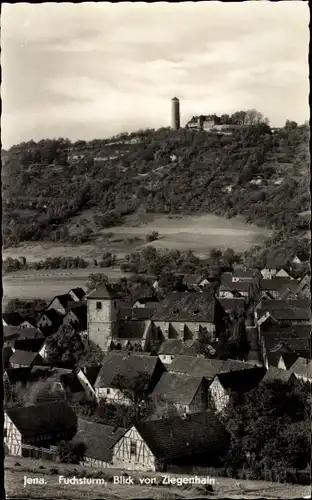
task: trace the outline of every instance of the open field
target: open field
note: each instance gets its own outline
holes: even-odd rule
[[[306,486],[274,483],[259,481],[236,480],[227,478],[216,478],[213,494],[206,495],[201,486],[169,486],[122,485],[112,484],[110,478],[114,475],[123,475],[124,471],[105,469],[106,484],[98,485],[69,485],[59,484],[59,474],[68,477],[81,477],[81,471],[80,467],[15,457],[6,457],[4,465],[5,473],[5,486],[7,499],[20,498],[44,499],[44,498],[80,500],[92,499],[115,500],[146,499],[169,500],[209,498],[229,498],[233,499],[248,498],[290,499],[306,497],[310,494],[310,487]],[[41,485],[24,485],[24,476],[35,478],[43,478],[47,484]],[[139,475],[129,471],[129,475],[134,478],[135,483],[139,477],[157,477],[157,481],[161,479],[161,475],[152,473]],[[55,475],[50,474],[52,468],[58,469]],[[103,477],[99,471],[99,478]]]
[[[12,298],[28,299],[37,298],[41,298],[44,300],[51,300],[55,295],[65,293],[71,288],[80,286],[85,287],[89,274],[94,273],[101,273],[106,275],[113,280],[118,279],[122,276],[128,275],[118,269],[107,268],[91,267],[84,269],[68,269],[52,270],[30,271],[24,271],[15,273],[11,273],[3,277],[3,301],[4,305]]]
[[[106,249],[116,253],[118,258],[122,258],[127,254],[145,246],[145,237],[153,231],[157,231],[160,239],[151,243],[157,248],[178,249],[182,250],[191,249],[199,256],[205,257],[211,248],[226,248],[230,247],[237,251],[245,251],[253,245],[259,244],[270,235],[269,231],[253,225],[248,225],[237,219],[229,219],[212,215],[186,216],[173,216],[150,214],[144,214],[139,217],[129,217],[126,224],[99,231],[96,235],[92,243],[79,245],[71,245],[51,243],[36,243],[22,244],[16,247],[3,249],[3,258],[11,257],[16,258],[23,256],[30,261],[42,260],[48,257],[69,256],[77,256],[87,259],[99,259]],[[109,236],[112,232],[114,236]]]

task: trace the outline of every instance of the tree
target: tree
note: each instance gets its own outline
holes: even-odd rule
[[[263,116],[262,113],[259,112],[255,109],[251,109],[246,111],[245,122],[246,125],[256,125],[262,123],[268,124],[268,119]]]
[[[57,332],[46,339],[46,344],[47,362],[50,364],[56,363],[60,361],[66,362],[70,362],[75,364],[79,361],[80,357],[84,351],[84,346],[80,337],[78,333],[76,333],[72,326],[68,325],[61,325]]]
[[[11,299],[7,304],[5,308],[5,313],[19,313],[23,317],[27,318],[31,317],[37,319],[43,310],[47,307],[47,302],[39,298],[36,299],[29,300],[15,299]]]
[[[83,460],[85,453],[86,449],[86,445],[82,441],[74,443],[70,441],[61,441],[58,445],[58,453],[59,459],[61,463],[79,464]]]
[[[88,292],[93,290],[101,286],[102,285],[107,285],[109,281],[107,276],[105,274],[99,273],[92,273],[88,276],[88,280],[86,285]]]
[[[138,372],[135,376],[130,378],[126,378],[119,374],[115,376],[112,382],[113,386],[117,388],[124,394],[125,398],[131,401],[136,415],[141,417],[146,412],[148,399],[148,391],[150,380],[150,375],[146,372]]]

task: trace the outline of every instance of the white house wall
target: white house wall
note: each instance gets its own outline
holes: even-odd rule
[[[156,470],[155,458],[150,450],[139,434],[135,427],[131,427],[125,434],[116,444],[113,449],[113,464],[114,468],[143,471],[147,472],[151,471],[152,472]],[[131,442],[135,444],[135,454],[131,454]]]

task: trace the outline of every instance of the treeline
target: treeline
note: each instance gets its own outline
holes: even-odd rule
[[[26,258],[22,257],[18,259],[7,257],[3,262],[3,271],[7,273],[12,272],[29,270],[56,269],[63,269],[84,268],[88,267],[91,263],[79,257],[49,257],[44,260],[39,261],[35,262],[27,262]]]

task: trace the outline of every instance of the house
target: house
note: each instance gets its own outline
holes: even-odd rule
[[[158,356],[164,364],[170,364],[176,356],[182,353],[191,356],[197,356],[197,353],[192,341],[187,341],[183,342],[182,340],[178,339],[166,339],[161,345],[158,351]]]
[[[300,356],[295,352],[286,352],[282,353],[278,361],[277,367],[278,369],[287,370],[293,365],[298,358]]]
[[[233,372],[220,373],[215,376],[209,387],[209,404],[218,412],[222,412],[226,407],[230,401],[232,393],[245,393],[257,387],[264,376],[266,372],[266,369],[262,367],[255,367],[248,370],[248,373],[242,370]]]
[[[296,378],[305,382],[307,382],[311,383],[312,381],[312,362],[310,358],[307,358],[299,357],[295,362],[289,369],[288,371],[293,374]]]
[[[12,368],[18,368],[27,367],[31,368],[33,366],[37,364],[42,364],[43,360],[39,354],[40,353],[28,351],[15,350],[14,353],[10,359],[10,363]]]
[[[152,397],[156,405],[162,402],[173,404],[180,414],[184,414],[201,412],[207,409],[207,398],[208,382],[202,377],[193,377],[187,374],[177,373],[170,372],[172,373],[165,372],[160,379],[153,391]]]
[[[3,313],[2,316],[2,320],[3,326],[10,326],[14,327],[18,326],[22,323],[23,319],[21,315],[18,313],[14,313],[16,312],[12,313]]]
[[[68,309],[63,318],[63,324],[69,324],[77,331],[83,332],[87,330],[87,304],[82,301],[75,301],[68,306]]]
[[[82,287],[77,287],[69,290],[68,293],[73,301],[75,301],[79,302],[84,300],[85,296],[85,292]]]
[[[113,447],[113,467],[120,469],[146,471],[166,471],[168,465],[190,464],[195,465],[203,463],[207,466],[218,463],[219,457],[226,453],[229,445],[229,436],[223,425],[213,412],[206,411],[202,413],[189,414],[185,416],[151,421],[139,422],[134,424],[118,439]]]
[[[232,298],[220,298],[218,299],[226,314],[230,316],[232,316],[235,312],[244,313],[246,309],[246,302],[244,298],[242,297],[236,297]]]
[[[13,326],[3,326],[3,335],[4,345],[14,347],[14,344],[16,340],[20,338],[20,332],[19,327]]]
[[[194,377],[204,377],[208,381],[212,381],[217,374],[225,372],[232,372],[250,369],[254,367],[253,365],[242,361],[234,360],[228,360],[208,359],[199,357],[197,358],[191,356],[181,355],[177,355],[168,368],[168,371],[177,373],[185,373],[193,376]]]
[[[33,338],[27,339],[29,338],[16,339],[14,343],[14,350],[23,351],[29,351],[35,353],[39,353],[39,352],[43,345],[45,341],[45,340],[44,336],[40,338]]]
[[[198,291],[202,288],[206,288],[210,286],[211,286],[211,284],[207,277],[201,274],[187,274],[183,276],[183,278],[182,283],[187,286],[188,289],[191,290],[193,289]]]
[[[133,308],[148,308],[153,309],[159,305],[159,301],[157,297],[143,297],[138,299],[137,299],[133,305]]]
[[[286,353],[290,353],[294,354],[308,358],[310,355],[310,343],[309,339],[305,338],[277,338],[273,335],[266,334],[262,337],[261,342],[261,353],[264,365],[267,369],[271,366],[277,367],[281,356]]]
[[[78,380],[84,391],[84,400],[87,401],[94,403],[96,402],[96,395],[94,387],[95,379],[91,374],[91,370],[86,372],[80,368],[76,368],[76,373]],[[99,366],[96,375],[96,377],[100,369],[100,367]]]
[[[20,329],[29,328],[35,328],[36,326],[36,319],[33,317],[26,317],[19,326]]]
[[[73,438],[76,433],[77,427],[77,418],[73,410],[65,402],[53,402],[53,404],[49,403],[21,407],[9,408],[5,409],[4,428],[4,442],[8,450],[9,454],[23,456],[23,449],[26,445],[47,448],[52,445],[56,444],[62,440],[69,440]]]
[[[292,378],[292,374],[287,370],[278,368],[279,367],[269,367],[269,368],[265,374],[261,382],[261,384],[269,382],[280,381],[286,383]]]
[[[151,322],[148,318],[144,320],[139,319],[145,315],[138,314],[138,319],[134,319],[124,321],[120,320],[119,322],[118,335],[108,339],[112,341],[110,342],[109,347],[111,349],[141,351],[139,352],[147,351],[150,343],[153,337],[153,327]],[[137,308],[132,311],[145,311],[145,308]]]
[[[256,269],[240,269],[236,268],[231,274],[233,283],[240,282],[252,283],[253,282],[255,278],[259,278],[259,271]]]
[[[11,346],[3,346],[2,351],[2,362],[3,370],[10,368],[10,359],[13,354],[14,351],[13,351]]]
[[[275,278],[286,278],[291,280],[293,279],[291,275],[283,268],[282,268],[276,273]]]
[[[168,294],[155,310],[151,319],[164,339],[171,338],[177,338],[183,340],[196,340],[201,332],[207,332],[213,341],[217,338],[223,326],[225,313],[220,303],[211,292],[199,292],[185,293],[176,292]]]
[[[273,277],[275,278],[265,279],[261,279],[260,282],[260,292],[266,292],[270,294],[274,299],[279,298],[281,298],[281,296],[286,285],[287,286],[293,286],[293,281],[297,281],[296,280],[292,280],[286,277],[287,278],[281,277]]]
[[[265,321],[266,322],[271,324],[288,325],[311,324],[311,310],[310,301],[303,299],[299,300],[269,300],[261,301],[256,307],[254,312],[255,322],[259,329]]]
[[[94,389],[96,380],[99,372],[101,368],[101,365],[91,365],[93,366],[86,367],[82,367],[81,370],[85,376],[92,388]],[[79,378],[80,369],[77,369],[77,375]]]
[[[75,444],[83,443],[85,446],[85,453],[84,458],[80,465],[101,468],[112,467],[113,455],[113,450],[112,445],[125,433],[126,429],[120,427],[116,429],[115,427],[87,421],[82,419],[78,419],[77,435],[73,438],[72,443]]]
[[[243,281],[238,281],[236,282],[232,282],[228,284],[222,284],[221,282],[218,293],[218,297],[225,298],[244,297],[246,300],[250,298],[251,293],[253,289],[253,282]]]
[[[285,285],[281,291],[281,298],[285,300],[298,299],[310,298],[311,294],[310,287],[311,289],[310,276],[306,275],[299,281],[294,279]]]
[[[267,259],[266,264],[261,270],[260,272],[263,278],[266,279],[270,279],[274,277],[275,277],[279,270],[283,268],[283,262],[276,259]]]
[[[55,296],[48,306],[46,310],[52,309],[59,312],[59,313],[63,315],[67,312],[68,306],[73,300],[72,296],[69,293]]]
[[[113,285],[107,284],[108,285],[103,285],[90,293],[87,297],[87,313],[88,323],[87,327],[88,335],[88,339],[101,347],[104,351],[108,350],[112,338],[117,336],[119,323],[118,316],[121,298],[120,294]]]
[[[38,328],[34,327],[25,327],[27,326],[21,327],[20,325],[19,330],[19,340],[30,339],[44,339],[44,336],[42,332]]]
[[[62,324],[64,315],[60,313],[60,312],[53,309],[48,309],[41,315],[37,323],[37,328],[38,328],[42,331],[44,335],[47,335],[55,333]]]
[[[111,351],[104,359],[95,383],[95,391],[98,400],[105,398],[110,401],[127,405],[132,403],[123,392],[123,384],[125,384],[125,389],[132,384],[134,388],[139,383],[140,377],[145,385],[144,390],[147,394],[151,393],[162,375],[166,369],[157,356],[149,356],[131,352],[125,353],[126,352]]]

